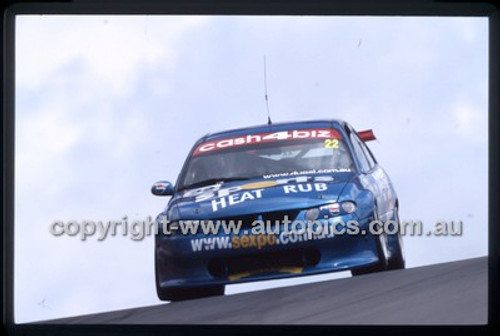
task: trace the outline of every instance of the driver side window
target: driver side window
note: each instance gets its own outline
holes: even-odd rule
[[[374,168],[376,162],[371,153],[368,147],[357,135],[357,132],[355,136],[358,140],[358,142],[362,149],[368,162],[370,169]]]
[[[362,172],[364,173],[368,172],[371,168],[369,163],[366,157],[362,147],[360,143],[360,140],[355,136],[353,131],[351,130],[350,134],[350,138],[355,154],[358,159],[359,163],[360,163]]]

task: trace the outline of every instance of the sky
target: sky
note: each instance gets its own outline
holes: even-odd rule
[[[487,255],[488,93],[488,23],[486,18],[307,16],[71,16],[27,15],[16,17],[15,188],[15,270],[14,278],[15,322],[19,323],[159,304],[155,291],[153,236],[137,241],[118,235],[99,242],[95,237],[82,241],[77,237],[53,237],[48,229],[55,220],[119,220],[126,215],[130,221],[156,215],[163,210],[168,199],[151,195],[150,186],[159,179],[174,182],[193,142],[206,133],[266,123],[267,117],[264,96],[263,56],[267,61],[267,82],[271,115],[273,122],[336,118],[348,121],[356,130],[373,129],[379,141],[368,143],[378,161],[389,175],[399,196],[401,220],[421,220],[427,228],[440,220],[462,220],[464,232],[460,237],[404,237],[407,268]],[[332,274],[227,286],[226,294],[351,276],[348,271]]]

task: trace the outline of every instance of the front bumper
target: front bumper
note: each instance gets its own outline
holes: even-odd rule
[[[317,236],[305,234],[301,235],[285,233],[282,225],[276,235],[273,230],[254,235],[248,230],[243,229],[237,234],[228,235],[223,232],[216,234],[177,235],[169,236],[157,234],[155,247],[158,284],[163,288],[233,284],[253,281],[283,278],[346,270],[374,265],[379,261],[375,236],[368,233],[369,218],[359,221],[353,214],[328,219],[329,224],[338,226],[339,221],[345,222],[355,219],[359,224],[360,231],[364,230],[366,234],[350,235],[346,234],[338,235],[330,233]]]

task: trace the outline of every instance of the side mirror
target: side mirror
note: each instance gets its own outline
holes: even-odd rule
[[[173,195],[174,191],[174,187],[173,186],[170,182],[166,181],[159,181],[154,184],[151,189],[152,194],[158,196],[169,196]]]

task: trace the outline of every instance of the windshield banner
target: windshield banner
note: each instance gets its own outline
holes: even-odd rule
[[[290,130],[267,133],[262,133],[252,134],[230,138],[216,140],[203,143],[199,145],[193,153],[193,157],[201,154],[210,153],[217,150],[225,149],[237,146],[261,143],[267,143],[288,140],[310,139],[314,138],[333,139],[343,139],[339,132],[333,129],[301,129],[299,130]]]

